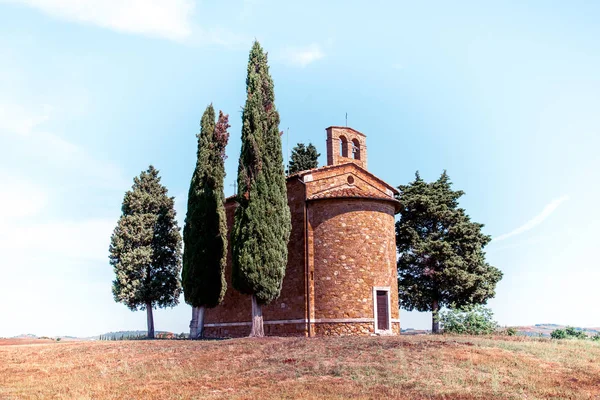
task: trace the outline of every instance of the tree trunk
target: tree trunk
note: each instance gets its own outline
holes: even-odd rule
[[[263,321],[262,310],[262,305],[259,304],[255,295],[252,295],[252,329],[249,337],[264,337]]]
[[[154,328],[153,313],[152,304],[147,302],[146,306],[147,316],[148,336],[149,339],[154,339],[155,335],[154,334]]]
[[[198,319],[198,308],[194,307],[192,307],[192,318],[189,326],[190,328],[190,334],[189,338],[192,340],[196,339],[198,335],[197,331]]]
[[[197,323],[197,337],[198,339],[203,338],[204,330],[204,323],[205,307],[203,306],[198,308]]]
[[[432,304],[432,333],[437,334],[439,333],[439,319],[438,321],[439,313],[439,304],[437,300],[434,300]]]

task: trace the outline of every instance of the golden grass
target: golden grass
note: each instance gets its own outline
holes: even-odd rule
[[[600,344],[581,341],[553,341],[541,339],[490,337],[485,338],[437,336],[403,336],[397,337],[273,338],[212,341],[166,341],[74,342],[0,346],[0,399],[44,399],[48,398],[113,399],[139,398],[144,399],[367,399],[371,398],[492,399],[600,399]]]

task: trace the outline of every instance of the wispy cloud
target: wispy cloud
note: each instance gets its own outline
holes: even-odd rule
[[[191,19],[194,9],[194,2],[190,0],[88,0],[84,1],[78,0],[0,0],[0,2],[20,4],[31,7],[58,18],[71,21],[99,26],[121,32],[140,34],[165,38],[173,40],[183,40],[192,34],[192,23]]]
[[[27,136],[37,127],[48,120],[50,115],[51,109],[50,105],[44,105],[37,112],[33,113],[24,108],[19,105],[11,103],[0,103],[0,134],[5,133],[9,133]]]
[[[45,171],[53,170],[66,180],[73,180],[85,178],[86,181],[93,181],[95,185],[106,188],[123,188],[128,180],[124,179],[121,169],[113,163],[98,158],[89,153],[86,149],[44,128],[44,122],[51,122],[55,108],[49,105],[38,106],[34,105],[27,106],[0,100],[0,135],[1,143],[17,152],[22,151],[25,156],[21,159],[29,158],[39,165],[43,165]],[[6,168],[15,166],[4,165]]]
[[[564,196],[557,198],[553,200],[544,208],[542,212],[531,219],[521,226],[508,233],[500,235],[494,239],[494,242],[502,241],[530,230],[540,224],[546,219],[564,202],[569,199],[569,196],[565,195]]]
[[[285,62],[290,65],[301,67],[303,68],[312,63],[325,57],[325,54],[321,46],[317,44],[312,44],[305,47],[291,47],[284,50],[281,54],[280,58]]]

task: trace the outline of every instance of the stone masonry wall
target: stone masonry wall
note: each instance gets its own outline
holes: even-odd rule
[[[374,335],[374,324],[370,323],[311,323],[311,331],[313,335],[322,336]],[[305,336],[307,331],[307,323],[301,323],[279,324],[266,322],[264,326],[265,334],[271,336]],[[219,327],[205,326],[205,338],[218,338],[241,337],[247,336],[250,329],[250,323],[240,326],[241,325]],[[400,324],[393,321],[392,326],[394,335],[400,335]]]
[[[307,331],[307,323],[272,323],[265,320],[264,325],[265,336],[305,336]],[[248,336],[251,328],[250,322],[244,325],[224,326],[215,327],[211,326],[206,326],[205,329],[204,337],[209,338],[231,338]]]
[[[397,322],[399,318],[397,286],[396,257],[394,226],[394,204],[386,201],[368,201],[360,199],[326,199],[309,203],[309,251],[314,257],[310,270],[314,278],[313,288],[314,314],[310,316],[312,320],[374,318],[374,310],[373,287],[390,287],[391,322]]]
[[[288,263],[280,297],[269,305],[263,306],[263,313],[264,321],[299,320],[304,321],[306,317],[305,283],[304,238],[304,184],[297,179],[287,181],[288,198],[292,219],[292,230],[288,248]],[[231,273],[231,235],[236,205],[235,201],[230,200],[226,204],[227,221],[229,234],[228,259],[226,269],[227,290],[222,304],[213,309],[206,309],[205,324],[208,325],[218,323],[223,324],[251,322],[251,298],[236,291],[232,286]],[[217,335],[218,329],[226,336],[247,336],[250,330],[250,326],[206,327],[206,335]],[[267,335],[271,329],[274,334],[304,334],[306,327],[304,327],[300,333],[295,326],[283,328],[271,328],[271,325],[265,324],[265,331]]]

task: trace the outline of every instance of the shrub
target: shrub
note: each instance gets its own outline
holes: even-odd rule
[[[507,336],[516,336],[518,332],[515,327],[509,327],[507,328],[506,328],[505,332]]]
[[[444,333],[479,335],[492,334],[497,330],[498,326],[497,322],[492,319],[493,315],[491,310],[481,305],[458,307],[451,305],[451,309],[440,312],[438,318],[442,325]]]
[[[556,339],[565,339],[569,338],[582,339],[587,339],[588,337],[584,332],[575,328],[567,326],[565,329],[557,329],[551,332],[551,338]]]
[[[600,341],[600,333],[596,333],[596,335],[594,335],[591,339],[594,341]]]
[[[551,332],[551,338],[554,339],[564,339],[568,337],[565,330],[561,329],[557,329]]]
[[[572,327],[566,327],[565,331],[569,337],[571,337],[581,339],[586,339],[588,338],[586,334],[582,331]]]

